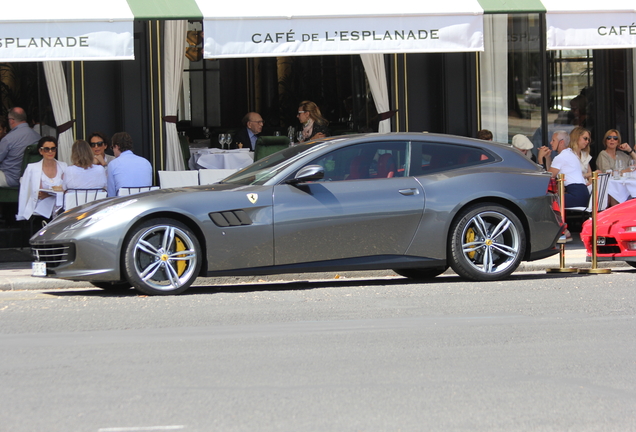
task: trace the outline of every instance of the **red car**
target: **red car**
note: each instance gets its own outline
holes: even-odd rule
[[[597,261],[625,261],[632,266],[636,268],[636,198],[612,207],[598,214],[597,221]],[[592,256],[592,220],[590,219],[583,223],[581,238],[586,248],[588,257]]]

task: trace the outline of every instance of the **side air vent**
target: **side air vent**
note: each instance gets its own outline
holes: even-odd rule
[[[218,212],[209,214],[210,218],[217,226],[221,227],[225,227],[247,225],[253,224],[250,218],[244,210],[234,210],[232,211]]]

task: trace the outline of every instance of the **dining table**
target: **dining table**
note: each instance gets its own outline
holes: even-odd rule
[[[252,164],[254,160],[254,153],[246,149],[229,149],[207,148],[190,148],[191,156],[188,165],[191,170],[204,169],[241,169]]]
[[[613,177],[609,179],[608,186],[608,195],[614,198],[617,202],[621,203],[625,201],[631,197],[636,197],[636,178],[632,177],[631,173],[627,173],[618,178]]]

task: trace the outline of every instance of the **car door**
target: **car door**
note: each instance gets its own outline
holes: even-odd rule
[[[404,141],[388,141],[359,144],[338,149],[306,165],[322,165],[325,170],[325,177],[320,181],[297,185],[280,184],[274,187],[274,262],[278,265],[384,255],[403,255],[409,245],[420,222],[424,207],[424,195],[421,186],[414,178],[409,176],[409,143]]]

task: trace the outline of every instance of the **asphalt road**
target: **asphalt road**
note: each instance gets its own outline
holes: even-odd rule
[[[624,269],[609,275],[548,275],[541,273],[515,274],[509,281],[473,284],[445,275],[426,285],[401,279],[196,287],[177,297],[143,297],[131,292],[116,296],[99,290],[22,291],[0,292],[0,431],[375,431],[636,431],[636,270]]]

